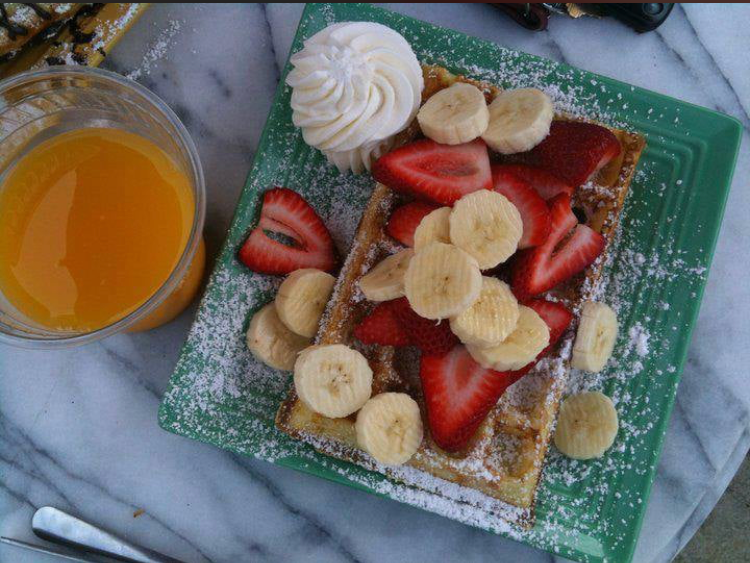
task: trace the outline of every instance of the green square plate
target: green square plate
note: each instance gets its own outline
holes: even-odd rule
[[[600,387],[616,401],[622,424],[615,446],[603,459],[589,462],[568,461],[551,449],[537,501],[537,523],[531,531],[519,530],[480,508],[440,497],[440,492],[409,488],[358,467],[326,457],[276,431],[272,420],[291,379],[255,362],[244,345],[244,331],[253,312],[273,297],[278,281],[251,273],[234,256],[256,216],[260,195],[268,186],[285,185],[300,191],[326,219],[341,250],[345,252],[373,184],[369,176],[339,176],[318,153],[306,146],[291,121],[290,92],[282,78],[228,236],[160,409],[160,425],[170,431],[418,506],[579,561],[629,561],[632,557],[700,301],[718,233],[740,141],[741,125],[732,118],[642,89],[366,5],[356,4],[307,5],[291,50],[300,50],[303,40],[334,21],[375,20],[398,30],[409,40],[421,61],[441,64],[454,71],[506,87],[522,85],[542,87],[552,95],[558,108],[582,113],[608,123],[642,132],[649,140],[630,190],[619,233],[605,269],[603,298],[618,308],[622,335],[609,368],[595,379],[573,378],[577,385]]]

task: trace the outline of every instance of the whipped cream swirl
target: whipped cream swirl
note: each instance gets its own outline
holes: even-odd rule
[[[383,25],[371,22],[346,22],[329,26],[307,40],[303,49],[290,58],[294,68],[285,80],[293,89],[291,104],[294,124],[301,129],[306,143],[324,152],[329,159],[340,167],[368,166],[374,155],[379,153],[390,138],[408,125],[419,109],[424,82],[420,65],[408,42],[398,33]]]

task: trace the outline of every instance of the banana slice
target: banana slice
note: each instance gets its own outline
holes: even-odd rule
[[[253,355],[261,361],[272,368],[289,371],[293,370],[295,362],[299,353],[310,345],[311,339],[299,335],[291,331],[283,324],[278,315],[273,302],[266,305],[255,313],[251,321],[246,337],[247,346]]]
[[[404,296],[404,275],[414,254],[413,249],[406,249],[384,259],[359,280],[359,285],[362,292],[368,300],[377,302],[395,299]]]
[[[584,460],[601,457],[613,444],[618,431],[618,416],[615,408],[610,398],[599,392],[585,392],[566,398],[560,408],[554,440],[555,445],[563,454],[574,459]]]
[[[485,348],[473,345],[466,345],[467,349],[473,358],[483,367],[500,371],[512,371],[520,369],[534,360],[539,353],[549,344],[549,327],[534,310],[525,306],[520,306],[518,321],[515,328],[505,340],[498,345]]]
[[[507,90],[498,95],[489,106],[490,122],[482,137],[489,147],[499,153],[508,154],[523,152],[531,149],[538,144],[548,135],[554,112],[552,101],[544,92],[533,88],[522,88],[524,89]]]
[[[291,330],[299,335],[311,338],[315,336],[319,323],[332,292],[336,280],[333,276],[320,270],[310,268],[297,270],[288,275],[279,288],[276,298],[276,310],[281,321]]]
[[[414,250],[417,252],[434,242],[440,242],[450,244],[450,226],[449,219],[452,209],[449,207],[441,207],[431,212],[422,219],[414,233]]]
[[[597,372],[602,370],[611,356],[618,333],[618,323],[616,313],[606,304],[588,301],[583,304],[580,321],[573,349],[571,364],[574,368],[591,372]]]
[[[419,448],[423,437],[423,426],[419,406],[408,394],[388,392],[377,395],[366,402],[357,415],[356,426],[357,444],[380,463],[390,465],[399,465],[407,462]]]
[[[476,259],[481,269],[490,269],[507,260],[516,250],[522,234],[523,226],[519,211],[509,200],[499,193],[488,190],[479,190],[463,197],[455,204],[449,218],[451,242],[468,253]]]
[[[297,394],[304,404],[317,413],[332,418],[346,417],[360,409],[370,397],[373,374],[365,357],[359,352],[341,344],[312,346],[300,353],[294,366],[294,381]]]
[[[505,283],[495,278],[483,276],[480,297],[465,311],[450,319],[450,326],[454,334],[465,344],[471,344],[481,347],[489,347],[498,345],[512,333],[516,326],[520,315],[518,303],[509,286]]]
[[[451,317],[460,314],[471,306],[479,296],[482,284],[482,276],[475,259],[462,250],[452,245],[437,242],[429,245],[414,256],[409,265],[404,280],[405,294],[413,310],[422,317],[437,320]]]
[[[484,133],[488,126],[490,117],[484,96],[480,90],[474,86],[466,83],[457,83],[447,88],[442,90],[430,97],[418,112],[417,117],[422,132],[431,139],[441,144],[456,145],[472,141]]]

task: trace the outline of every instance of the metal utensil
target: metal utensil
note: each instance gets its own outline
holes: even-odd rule
[[[50,548],[7,537],[0,537],[0,542],[20,548],[40,553],[56,556],[65,560],[80,563],[97,563],[90,559],[84,558],[66,553]]]
[[[184,563],[176,559],[137,545],[122,539],[109,532],[105,531],[53,507],[47,506],[37,510],[32,519],[32,530],[40,538],[59,544],[73,547],[77,549],[100,554],[122,561],[133,563]]]

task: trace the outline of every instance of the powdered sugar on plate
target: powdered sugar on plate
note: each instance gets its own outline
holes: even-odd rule
[[[640,322],[636,322],[633,326],[631,326],[628,332],[628,336],[629,340],[628,344],[628,348],[633,350],[641,357],[646,357],[649,353],[649,346],[650,334],[648,330],[644,328]]]

